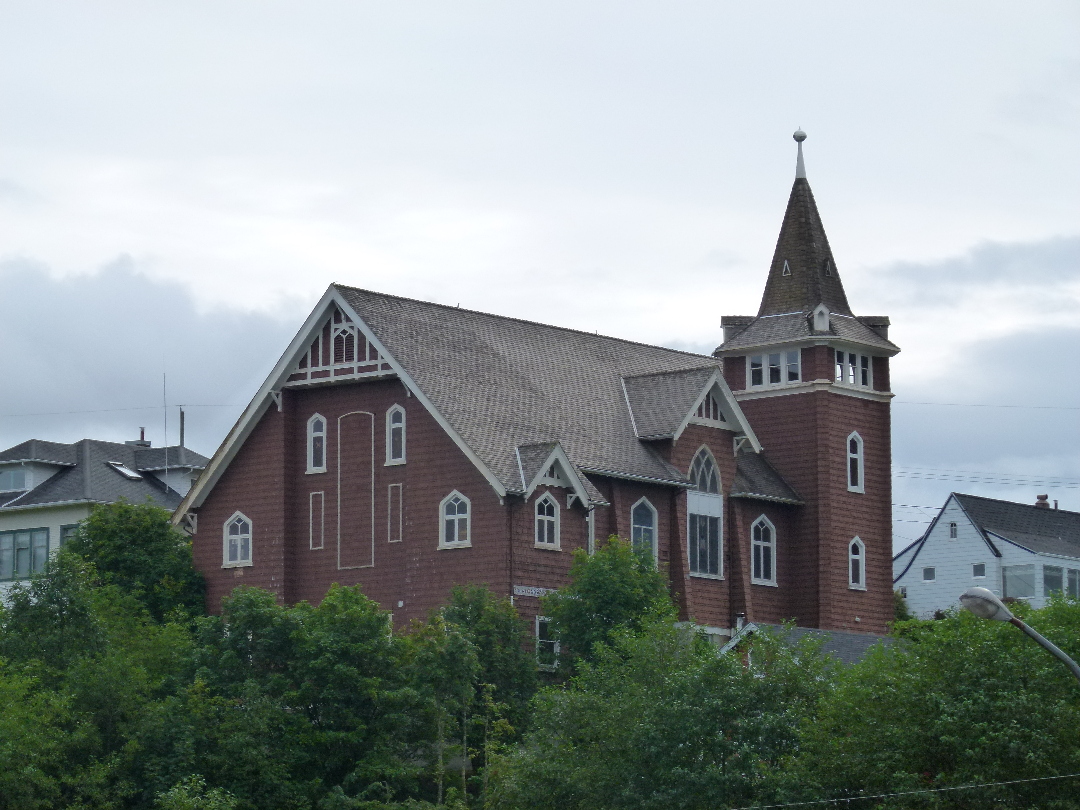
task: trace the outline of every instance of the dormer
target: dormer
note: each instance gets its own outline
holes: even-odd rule
[[[814,334],[822,334],[830,332],[830,312],[827,306],[823,302],[813,309],[811,320],[811,328]]]

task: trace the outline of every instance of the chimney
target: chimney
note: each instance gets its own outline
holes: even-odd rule
[[[145,427],[140,427],[140,439],[133,441],[125,441],[125,445],[136,447],[150,447],[152,443],[145,439]]]
[[[1035,506],[1038,508],[1049,509],[1050,507],[1047,493],[1042,495],[1037,495],[1037,500]]]
[[[1056,498],[1054,501],[1054,510],[1058,510],[1058,501]]]
[[[179,414],[180,423],[179,424],[179,446],[184,448],[185,436],[185,414],[182,407]]]

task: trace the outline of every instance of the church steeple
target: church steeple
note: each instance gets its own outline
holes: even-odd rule
[[[802,147],[806,134],[799,129],[793,136],[798,144],[796,175],[773,257],[758,316],[798,312],[809,313],[821,303],[834,313],[852,315],[811,189],[806,178]]]

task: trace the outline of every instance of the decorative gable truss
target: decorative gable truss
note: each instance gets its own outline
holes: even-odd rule
[[[523,493],[526,501],[540,485],[564,488],[568,490],[566,505],[569,509],[577,499],[586,509],[596,506],[609,506],[608,502],[582,472],[572,463],[559,442],[520,445],[515,451],[522,483]]]
[[[289,386],[324,382],[331,380],[393,375],[395,370],[364,332],[339,306],[334,305],[332,314],[315,334],[310,343],[297,362],[294,370],[284,383]]]

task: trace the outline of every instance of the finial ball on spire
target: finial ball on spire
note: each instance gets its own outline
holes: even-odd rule
[[[793,138],[796,142],[800,143],[806,140],[807,136],[805,132],[800,129],[793,132]]]

